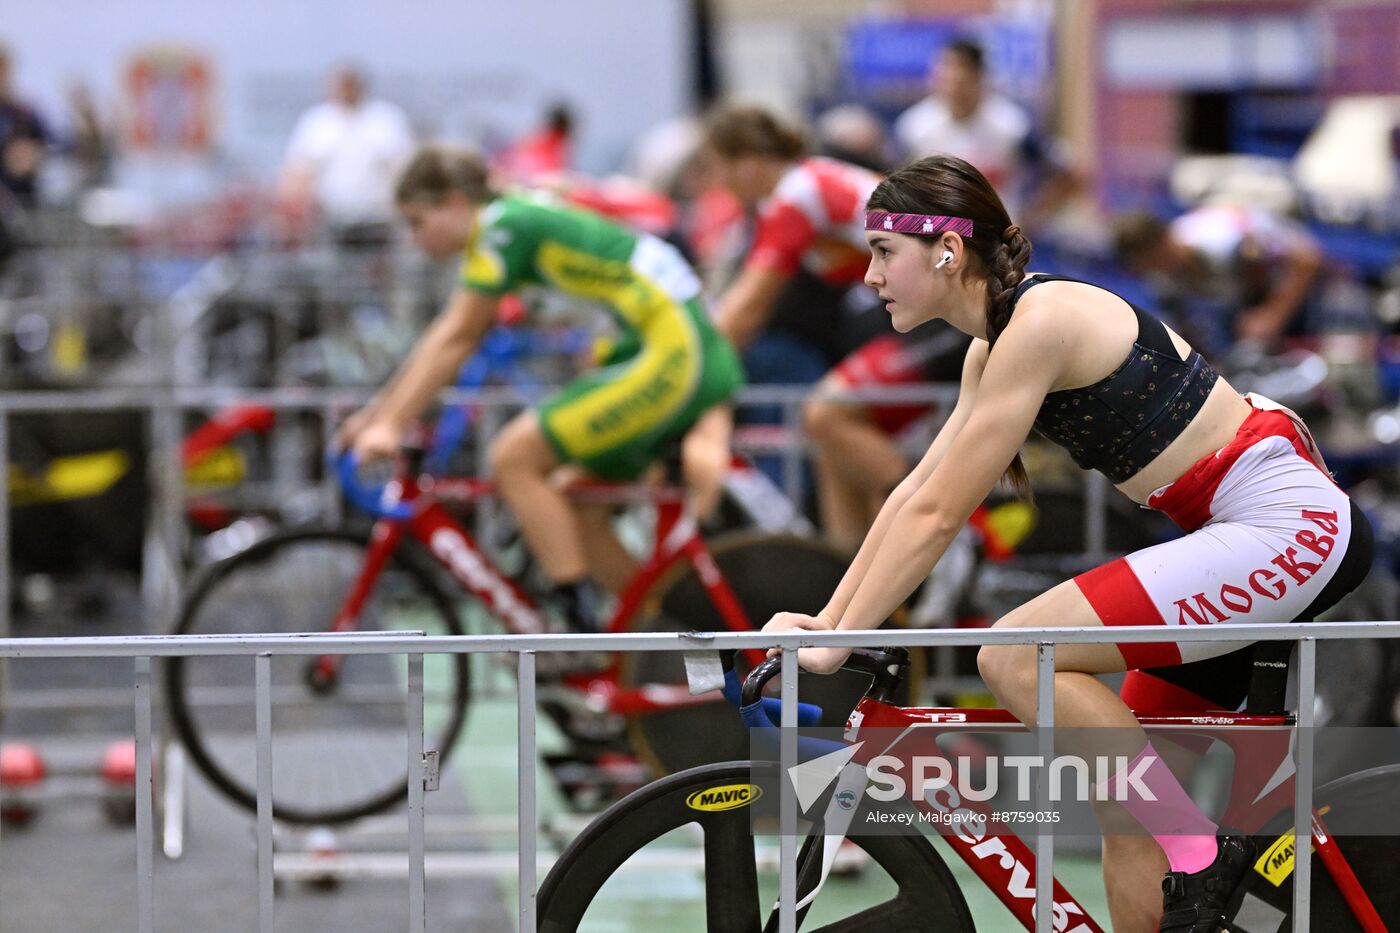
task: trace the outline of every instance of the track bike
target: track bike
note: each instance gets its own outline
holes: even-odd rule
[[[503,570],[448,507],[471,508],[495,492],[489,480],[442,475],[423,468],[428,452],[412,451],[393,480],[381,488],[365,487],[349,459],[339,461],[340,480],[353,502],[376,519],[367,531],[338,526],[293,528],[274,534],[203,570],[190,588],[176,625],[179,634],[401,630],[452,635],[498,627],[509,633],[539,633],[559,627],[521,583]],[[659,486],[580,483],[570,495],[600,505],[644,501],[654,513],[649,551],[606,625],[607,632],[752,630],[780,610],[820,610],[846,570],[848,557],[807,534],[740,531],[706,541],[686,511],[684,490],[671,483]],[[407,665],[403,658],[329,655],[309,659],[277,658],[272,662],[275,711],[273,814],[287,823],[326,824],[351,820],[391,807],[406,794],[407,771],[402,718]],[[680,659],[649,655],[606,658],[595,670],[561,670],[540,688],[541,705],[571,743],[567,763],[594,763],[634,753],[656,773],[742,755],[747,739],[715,697],[691,697]],[[164,683],[172,724],[195,766],[226,796],[251,810],[257,805],[248,670],[221,658],[174,658],[165,668]],[[464,728],[473,670],[466,655],[429,655],[425,667],[425,717],[429,749],[450,756]],[[860,680],[813,679],[806,688],[826,698],[835,725],[861,694]],[[757,470],[742,465],[732,474],[751,500],[763,480]]]
[[[907,672],[908,652],[893,650],[853,652],[845,668],[867,678],[869,686],[848,721],[842,741],[896,734],[896,740],[866,742],[802,819],[796,869],[798,928],[822,931],[973,931],[976,927],[962,890],[939,851],[925,835],[860,835],[847,833],[879,805],[867,795],[869,780],[865,766],[877,755],[938,754],[937,738],[951,733],[1025,729],[1005,709],[903,708],[893,698]],[[606,913],[611,880],[679,834],[697,831],[703,838],[704,927],[711,933],[777,930],[776,880],[761,874],[750,809],[778,776],[775,762],[752,760],[709,765],[665,777],[629,795],[596,818],[565,850],[544,880],[537,899],[538,930],[553,933],[590,929],[590,916]],[[1400,805],[1400,766],[1389,765],[1337,778],[1315,791],[1312,836],[1318,863],[1312,874],[1312,919],[1315,929],[1375,932],[1400,928],[1400,891],[1393,882],[1400,835],[1331,835],[1327,822],[1356,824]],[[1141,716],[1147,730],[1204,730],[1232,747],[1240,763],[1222,824],[1245,827],[1257,839],[1258,860],[1248,872],[1267,879],[1254,887],[1273,894],[1271,933],[1291,928],[1292,780],[1270,781],[1289,755],[1290,712],[1219,712],[1202,714]],[[1037,864],[1031,847],[1015,832],[1015,822],[997,822],[987,804],[962,797],[950,785],[911,804],[1027,930],[1033,930]],[[777,726],[778,700],[761,697],[764,684],[780,670],[781,658],[772,658],[750,672],[741,686],[732,672],[725,687],[751,729]],[[821,896],[842,846],[862,849],[867,873],[879,871],[873,897]],[[1053,882],[1054,928],[1065,933],[1101,933],[1105,929],[1059,881]],[[1262,932],[1239,921],[1251,890],[1243,883],[1231,906],[1231,930]],[[815,719],[800,703],[799,722]]]

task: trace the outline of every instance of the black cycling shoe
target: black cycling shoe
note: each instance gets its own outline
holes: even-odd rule
[[[1164,912],[1159,927],[1159,933],[1219,933],[1226,921],[1225,910],[1231,896],[1239,885],[1255,856],[1254,844],[1249,836],[1222,834],[1217,837],[1219,852],[1211,865],[1195,873],[1168,872],[1163,880]]]

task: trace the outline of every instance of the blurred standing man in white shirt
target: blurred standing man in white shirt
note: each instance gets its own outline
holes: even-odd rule
[[[295,216],[307,217],[314,211],[324,220],[338,244],[351,247],[374,247],[389,242],[395,217],[392,190],[395,179],[414,152],[415,143],[408,118],[400,108],[385,101],[367,98],[366,77],[353,67],[339,67],[330,80],[330,99],[312,107],[299,118],[291,136],[279,186],[283,205]]]
[[[1034,133],[1029,115],[1018,104],[986,87],[984,51],[977,43],[958,39],[943,47],[934,59],[931,74],[931,94],[901,113],[893,128],[896,143],[907,161],[942,152],[963,158],[979,169],[996,189],[1012,216],[1024,216],[1031,227],[1059,207],[1074,189],[1074,178],[1064,167],[1051,163]],[[1032,197],[1025,192],[1030,168],[1039,174]]]

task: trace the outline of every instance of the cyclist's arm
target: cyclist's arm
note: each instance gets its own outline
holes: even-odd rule
[[[760,209],[756,218],[753,241],[742,271],[722,300],[716,322],[718,328],[741,353],[760,333],[774,314],[782,288],[801,267],[804,255],[816,240],[818,232],[810,216],[795,203],[779,193],[770,198]]]
[[[1015,321],[999,339],[998,360],[988,358],[972,409],[937,465],[893,515],[837,625],[842,629],[871,629],[880,625],[930,572],[975,509],[993,489],[1024,442],[1045,397],[1056,382],[1069,339],[1048,315]]]
[[[484,335],[496,322],[499,296],[467,289],[459,289],[417,343],[412,353],[374,404],[374,421],[401,428],[424,410],[444,387],[453,381],[466,359],[475,351]]]
[[[778,270],[759,265],[749,265],[741,273],[722,300],[715,322],[717,328],[741,353],[763,329],[775,310],[778,298],[790,276]]]
[[[920,461],[905,479],[893,490],[880,510],[850,567],[820,615],[825,617],[834,625],[842,616],[896,515],[913,494],[928,480],[966,424],[976,402],[979,386],[988,357],[988,344],[984,339],[973,340],[966,354],[960,382],[958,399],[949,417]]]
[[[1291,244],[1282,260],[1284,270],[1267,296],[1257,305],[1241,313],[1237,326],[1238,336],[1268,341],[1275,338],[1284,331],[1303,305],[1313,282],[1322,268],[1322,256],[1320,250],[1312,240],[1300,238]]]

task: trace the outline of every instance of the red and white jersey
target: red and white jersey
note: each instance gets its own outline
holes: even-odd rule
[[[760,206],[754,239],[746,267],[759,267],[791,275],[801,267],[833,285],[861,283],[870,258],[863,225],[867,198],[882,179],[878,174],[857,166],[831,159],[812,157],[795,164],[781,179],[771,196]]]

